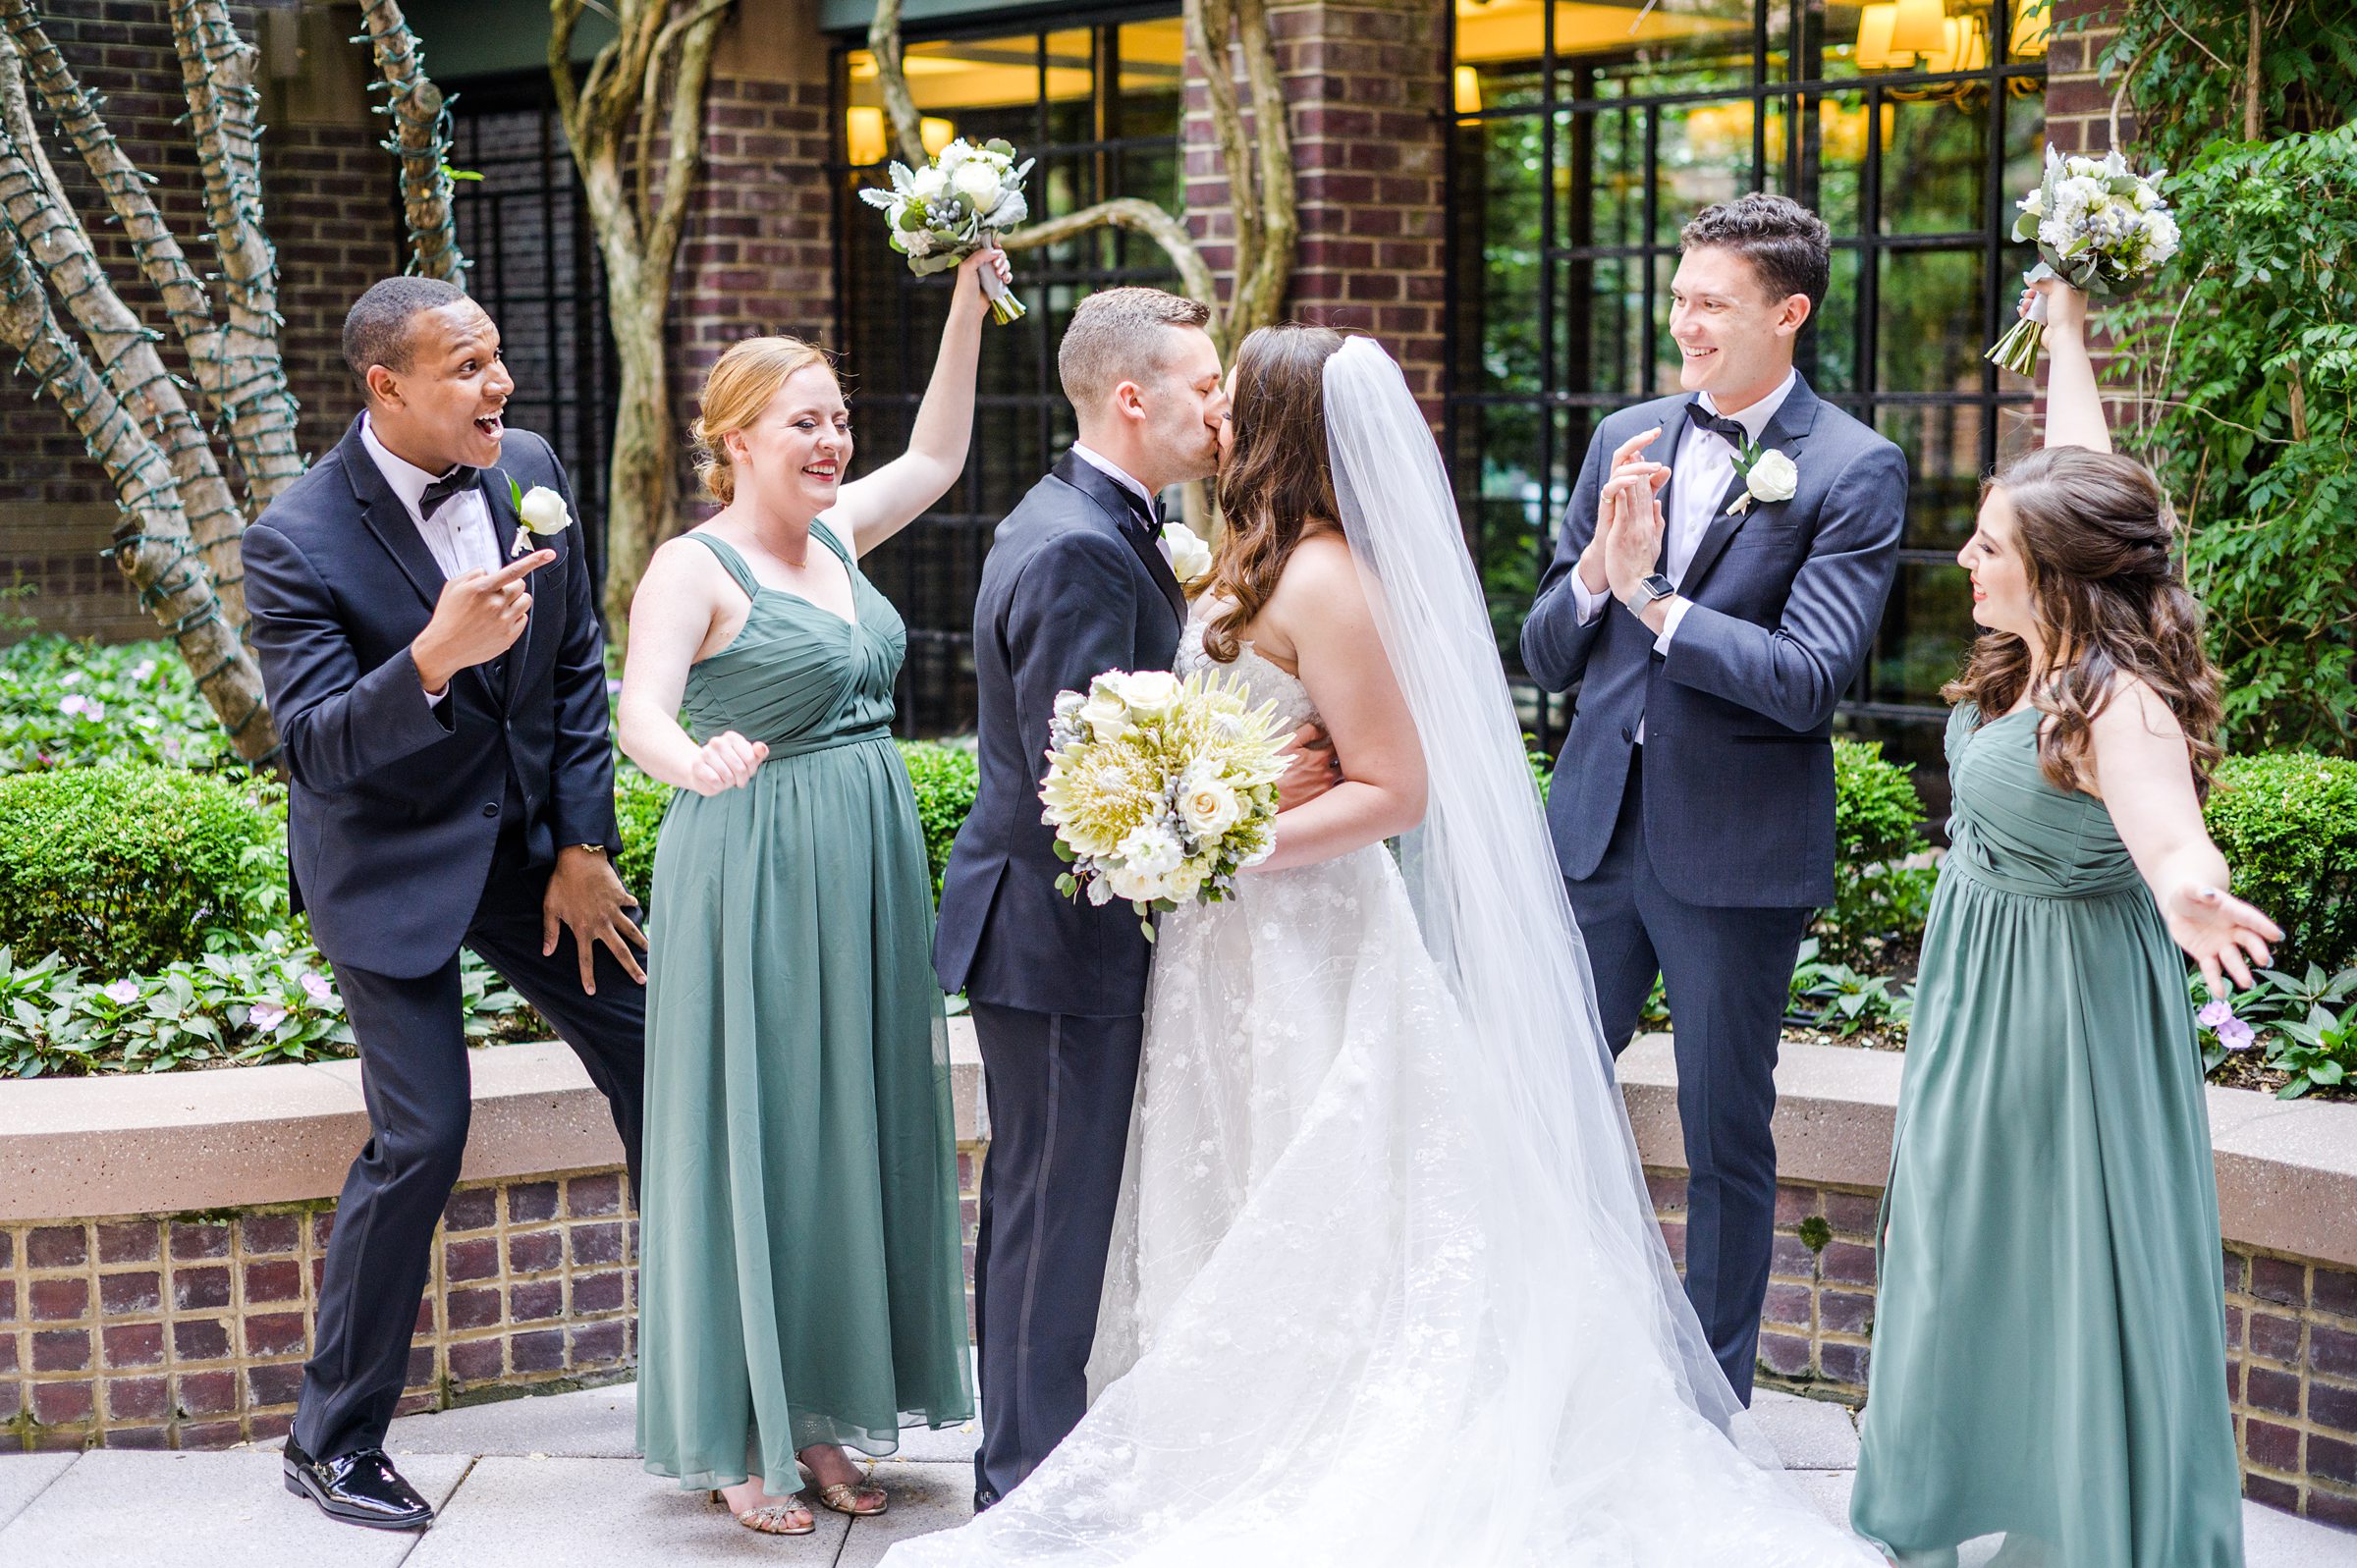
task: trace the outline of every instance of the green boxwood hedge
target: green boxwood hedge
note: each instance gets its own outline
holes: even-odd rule
[[[2205,813],[2210,831],[2233,869],[2233,891],[2271,915],[2285,931],[2285,941],[2275,949],[2275,968],[2296,973],[2312,962],[2329,974],[2357,963],[2357,763],[2305,751],[2228,758],[2220,764]]]
[[[104,974],[144,973],[204,952],[209,933],[239,934],[275,920],[285,877],[285,797],[277,784],[166,765],[133,764],[57,769],[0,777],[0,945],[28,957],[51,952]]]

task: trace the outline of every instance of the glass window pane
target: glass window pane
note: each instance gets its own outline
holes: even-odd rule
[[[1987,413],[1977,403],[1885,406],[1877,419],[1878,428],[1906,456],[1909,473],[1908,511],[1902,542],[1905,547],[1949,552],[1960,549],[1973,530],[1981,480],[1986,470]]]
[[[1094,98],[1095,79],[1093,52],[1095,33],[1089,28],[1050,32],[1045,41],[1044,84],[1047,120],[1047,139],[1050,144],[1068,144],[1097,139]]]
[[[1940,688],[1957,674],[1976,630],[1970,617],[1970,579],[1953,561],[1901,560],[1871,667],[1870,699],[1878,702],[1940,705]]]
[[[1952,101],[1901,102],[1893,105],[1893,119],[1885,142],[1881,185],[1885,233],[1978,233],[1988,221],[1987,193],[1989,143],[1988,101],[1985,85],[1960,104]]]
[[[1798,362],[1818,393],[1827,395],[1839,395],[1862,391],[1857,373],[1860,251],[1838,247],[1832,253],[1828,293],[1798,347]]]
[[[1179,128],[1184,41],[1181,22],[1177,17],[1124,25],[1118,29],[1118,90],[1108,105],[1109,135],[1122,137],[1176,136]]]
[[[1752,102],[1744,101],[1668,106],[1661,110],[1660,160],[1656,170],[1658,205],[1655,238],[1658,243],[1674,244],[1679,231],[1698,209],[1756,189]]]
[[[1566,85],[1558,88],[1566,95],[1619,97],[1744,88],[1754,83],[1758,8],[1754,0],[1663,0],[1651,5],[1601,0],[1558,0],[1554,7],[1557,59],[1568,71],[1580,73],[1594,84],[1576,95]]]
[[[1878,286],[1878,389],[1883,391],[1979,393],[1983,385],[1985,256],[1984,250],[1889,251],[1882,254]]]

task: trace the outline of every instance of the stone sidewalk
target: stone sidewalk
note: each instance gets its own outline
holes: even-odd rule
[[[185,1453],[120,1451],[0,1456],[0,1563],[19,1568],[535,1568],[581,1561],[602,1568],[680,1568],[758,1562],[850,1568],[875,1564],[892,1541],[955,1524],[969,1516],[974,1430],[910,1434],[902,1454],[875,1467],[894,1498],[887,1516],[856,1523],[822,1509],[814,1536],[775,1540],[746,1532],[696,1493],[684,1493],[643,1474],[633,1456],[633,1384],[509,1401],[396,1422],[388,1445],[407,1476],[444,1512],[425,1534],[373,1533],[334,1524],[282,1487],[275,1448]],[[1849,1414],[1840,1406],[1764,1393],[1757,1409],[1797,1486],[1836,1518],[1844,1512],[1858,1445]],[[2357,1537],[2246,1503],[2249,1568],[2357,1568]],[[1966,1549],[1964,1564],[1985,1562],[1988,1552]]]

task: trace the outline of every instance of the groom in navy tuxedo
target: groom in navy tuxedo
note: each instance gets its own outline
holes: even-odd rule
[[[602,635],[578,529],[521,534],[509,488],[554,490],[572,516],[572,492],[546,442],[503,424],[511,380],[489,315],[453,285],[405,276],[373,285],[349,312],[342,347],[367,404],[338,446],[276,499],[243,536],[250,633],[290,772],[290,847],[295,895],[335,974],[358,1051],[371,1137],[347,1175],[318,1291],[313,1344],[284,1458],[286,1485],[341,1521],[389,1530],[422,1527],[433,1515],[381,1447],[405,1383],[434,1228],[461,1168],[471,1108],[458,949],[481,954],[573,1047],[610,1105],[636,1189],[644,1000],[633,900],[609,863],[618,849]]]
[[[1549,799],[1553,839],[1595,976],[1604,1038],[1616,1055],[1627,1045],[1658,974],[1672,1016],[1680,1115],[1688,1168],[1685,1288],[1730,1384],[1748,1404],[1771,1253],[1776,1188],[1773,1075],[1789,978],[1812,912],[1834,898],[1835,792],[1830,721],[1867,653],[1893,578],[1908,485],[1903,456],[1889,440],[1820,399],[1793,367],[1794,344],[1828,289],[1829,231],[1812,213],[1783,197],[1755,194],[1704,210],[1683,230],[1672,317],[1684,392],[1611,414],[1597,428],[1520,643],[1526,669],[1546,688],[1578,692]],[[1620,525],[1600,528],[1600,496],[1616,480],[1633,497]]]

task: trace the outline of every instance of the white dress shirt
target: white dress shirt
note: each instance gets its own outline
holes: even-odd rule
[[[1083,444],[1074,442],[1069,451],[1076,457],[1111,477],[1127,491],[1144,502],[1151,516],[1153,509],[1153,497],[1143,484],[1104,456]],[[1167,563],[1170,559],[1170,545],[1158,536],[1154,542]]]
[[[1680,584],[1706,532],[1721,511],[1721,501],[1735,478],[1735,447],[1724,436],[1689,419],[1671,462],[1675,477],[1665,518],[1662,569],[1673,585]],[[1790,371],[1773,393],[1731,415],[1754,444],[1762,440],[1765,429],[1795,386],[1796,374]],[[1570,582],[1581,624],[1592,622],[1612,600],[1612,592],[1591,593],[1575,570]],[[1674,596],[1668,600],[1664,624],[1655,641],[1655,650],[1666,655],[1691,602]],[[1710,415],[1719,416],[1717,404],[1706,390],[1695,400]],[[1645,733],[1641,723],[1636,739],[1641,745]]]
[[[363,413],[361,432],[362,444],[417,530],[448,581],[469,570],[496,570],[501,565],[497,538],[482,490],[473,487],[449,498],[429,519],[420,513],[424,491],[440,477],[411,463],[391,452],[375,435],[371,423]],[[429,703],[439,703],[447,694],[447,685],[441,693],[428,693]]]

